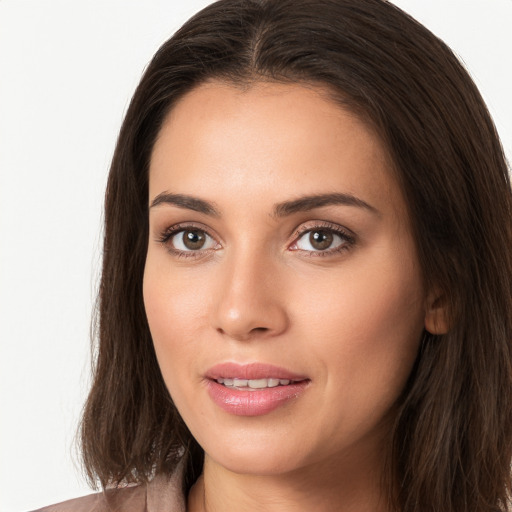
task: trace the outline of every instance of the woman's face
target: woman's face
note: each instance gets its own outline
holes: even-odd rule
[[[150,162],[150,233],[144,279],[144,303],[157,357],[166,385],[182,417],[211,460],[232,471],[259,474],[276,474],[329,463],[371,464],[384,444],[394,405],[410,374],[425,321],[425,296],[405,205],[382,143],[365,124],[312,87],[270,83],[254,85],[245,90],[212,81],[188,93],[171,111],[158,137]]]

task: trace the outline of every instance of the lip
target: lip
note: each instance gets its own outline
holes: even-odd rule
[[[310,384],[310,378],[277,366],[261,363],[254,363],[242,365],[228,362],[215,365],[206,374],[207,391],[213,402],[227,413],[239,416],[260,416],[271,412],[302,395]],[[219,378],[258,379],[284,379],[294,381],[288,385],[252,390],[243,390],[235,388],[229,388],[217,382]]]
[[[221,378],[257,379],[266,379],[271,378],[293,380],[299,381],[308,380],[307,376],[295,373],[283,368],[269,364],[261,363],[240,364],[231,362],[225,362],[216,365],[209,369],[205,374],[206,378],[213,380]]]

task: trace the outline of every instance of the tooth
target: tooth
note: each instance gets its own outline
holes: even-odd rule
[[[228,387],[242,388],[257,389],[271,388],[275,387],[279,385],[289,385],[292,381],[289,379],[279,379],[275,378],[261,379],[251,379],[229,378],[219,378],[215,380],[220,384],[223,384]]]
[[[250,379],[252,380],[248,380],[248,386],[251,388],[255,389],[259,389],[267,387],[267,379]]]

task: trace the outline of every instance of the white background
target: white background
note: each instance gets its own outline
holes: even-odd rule
[[[21,512],[90,492],[80,475],[78,459],[73,444],[76,427],[89,382],[89,340],[90,318],[96,291],[101,249],[101,211],[108,166],[125,109],[143,70],[156,48],[196,11],[210,2],[206,0],[0,0],[0,459],[0,512]],[[481,90],[495,120],[509,159],[512,155],[512,30],[512,0],[396,0],[396,4],[409,12],[447,42],[463,60]]]

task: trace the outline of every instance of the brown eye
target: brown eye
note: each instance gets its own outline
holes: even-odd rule
[[[183,243],[185,247],[191,250],[196,250],[200,249],[204,246],[206,239],[204,232],[197,230],[185,230],[183,233]]]
[[[174,249],[178,251],[185,252],[206,250],[215,248],[217,244],[215,240],[204,231],[199,229],[183,229],[178,231],[170,238],[170,242]]]
[[[293,250],[299,250],[311,253],[325,254],[326,255],[346,249],[350,248],[354,243],[354,238],[340,229],[337,229],[320,226],[319,227],[310,229],[303,231],[291,248]]]
[[[325,250],[329,248],[332,244],[334,239],[333,233],[329,231],[323,230],[316,230],[309,233],[309,241],[312,247],[317,250]]]

